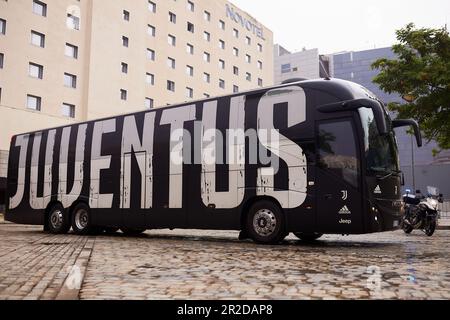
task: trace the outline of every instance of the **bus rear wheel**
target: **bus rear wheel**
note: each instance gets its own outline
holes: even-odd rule
[[[316,233],[303,233],[298,232],[294,233],[294,235],[301,240],[306,242],[310,242],[315,241],[322,237],[323,235],[324,234]]]
[[[83,203],[79,203],[74,209],[72,215],[72,228],[75,234],[80,235],[86,235],[90,233],[90,232],[94,230],[91,225],[91,219],[90,210],[89,206]]]
[[[55,204],[50,210],[47,216],[47,229],[50,233],[57,234],[65,234],[69,231],[71,226],[70,223],[70,219],[68,214],[60,204]]]
[[[255,203],[251,208],[247,216],[246,223],[246,229],[248,234],[256,243],[265,244],[277,244],[283,240],[286,236],[285,227],[285,220],[283,212],[275,203],[267,200],[262,200]]]

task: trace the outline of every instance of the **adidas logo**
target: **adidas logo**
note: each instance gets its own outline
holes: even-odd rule
[[[375,188],[374,193],[377,194],[381,194],[381,192],[382,194],[381,189],[379,185]]]
[[[339,212],[339,214],[343,215],[347,215],[351,214],[351,211],[349,210],[347,206],[344,206]]]

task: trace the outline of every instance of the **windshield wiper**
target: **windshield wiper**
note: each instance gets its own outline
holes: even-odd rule
[[[380,173],[384,173],[384,175],[378,174],[376,176],[377,179],[380,180],[384,180],[396,174],[400,174],[400,171],[396,170],[390,171],[389,173],[387,168],[375,167],[371,167],[370,170],[374,172]]]
[[[384,176],[377,175],[376,178],[379,180],[384,180],[394,175],[395,173],[396,172],[391,172]]]

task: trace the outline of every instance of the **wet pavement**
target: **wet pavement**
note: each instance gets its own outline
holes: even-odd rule
[[[40,227],[21,226],[9,224],[0,224],[0,299],[248,299],[450,299],[450,230],[439,230],[430,239],[419,231],[407,236],[400,231],[360,236],[325,236],[313,244],[304,243],[291,236],[283,244],[275,246],[258,245],[248,241],[237,241],[238,233],[226,231],[167,230],[149,231],[139,237],[126,237],[121,234],[83,237],[72,235],[50,235],[42,232]]]

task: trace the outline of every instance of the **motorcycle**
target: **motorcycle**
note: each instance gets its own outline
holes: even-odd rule
[[[421,230],[428,236],[432,236],[436,229],[437,221],[439,214],[438,205],[443,202],[443,195],[438,193],[438,189],[434,187],[428,187],[427,197],[421,195],[421,191],[417,189],[416,195],[412,195],[410,189],[406,190],[406,194],[402,197],[405,204],[405,213],[401,225],[403,230],[406,234],[410,234],[414,230]]]

